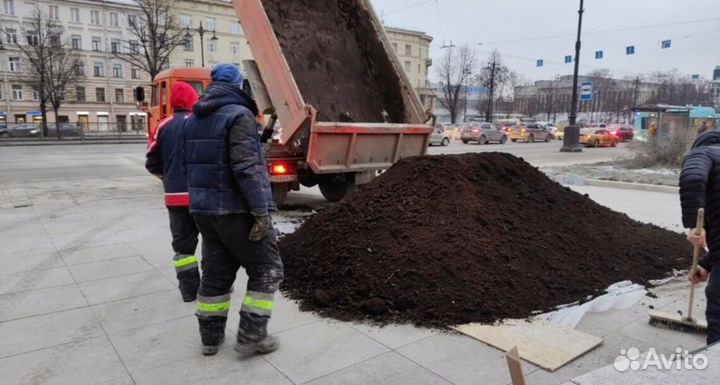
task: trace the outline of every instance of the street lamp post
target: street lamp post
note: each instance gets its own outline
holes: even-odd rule
[[[569,125],[565,128],[564,135],[564,143],[560,150],[562,152],[581,152],[582,150],[579,144],[579,128],[576,124],[578,101],[578,87],[579,65],[581,46],[581,41],[582,19],[584,11],[584,0],[580,0],[580,4],[578,22],[577,38],[575,48],[573,83],[571,106],[569,116]]]
[[[208,30],[203,27],[202,23],[201,21],[198,28],[192,28],[186,27],[186,31],[185,38],[192,38],[191,30],[197,32],[200,38],[201,52],[201,61],[202,67],[205,67],[204,48],[204,34],[207,32],[212,32],[211,41],[218,41],[214,28],[212,31]]]

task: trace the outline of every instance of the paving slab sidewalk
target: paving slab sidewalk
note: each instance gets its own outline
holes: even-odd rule
[[[228,327],[228,341],[217,357],[201,357],[192,304],[181,303],[172,270],[167,217],[161,202],[160,185],[151,177],[87,178],[80,183],[52,182],[31,182],[10,186],[0,184],[0,242],[6,250],[0,257],[0,380],[1,384],[341,384],[508,384],[509,379],[502,352],[465,336],[404,325],[381,327],[369,324],[338,322],[300,311],[297,304],[281,296],[271,329],[285,344],[277,353],[241,361],[232,353],[231,342],[237,320],[236,303]],[[668,287],[658,299],[647,298],[627,311],[587,314],[578,329],[605,338],[604,344],[553,374],[529,364],[523,364],[530,384],[559,384],[612,363],[622,349],[655,347],[660,352],[672,352],[678,345],[692,350],[703,346],[703,338],[648,327],[646,312],[650,305],[658,308],[680,306],[685,290]],[[655,193],[632,194],[626,190],[611,191],[586,187],[585,193],[640,220],[652,221],[671,228],[678,223],[674,213],[664,214],[645,208],[650,203],[664,209],[677,204],[675,195]],[[277,214],[276,219],[290,230],[306,212],[302,210]],[[298,195],[289,203],[312,206],[322,200],[311,192]],[[243,274],[239,274],[235,303],[243,295]]]

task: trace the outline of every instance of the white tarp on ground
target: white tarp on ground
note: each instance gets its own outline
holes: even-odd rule
[[[564,327],[575,328],[580,322],[585,314],[589,312],[600,312],[610,310],[620,310],[627,309],[642,299],[648,293],[644,286],[627,281],[622,281],[609,286],[606,290],[606,294],[602,295],[582,304],[574,305],[568,305],[555,311],[538,315],[533,318],[546,320],[555,325]]]

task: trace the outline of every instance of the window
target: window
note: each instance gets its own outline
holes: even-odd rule
[[[405,46],[405,55],[407,56],[411,56],[412,54],[412,49],[411,45],[407,44]]]
[[[70,18],[71,22],[78,23],[80,22],[80,13],[79,8],[70,8]]]
[[[422,74],[421,68],[421,64],[418,63],[417,68],[417,72],[418,74]]]
[[[217,52],[217,41],[213,40],[210,40],[208,43],[208,51],[211,53],[213,53]]]
[[[194,59],[184,59],[185,67],[194,67]]]
[[[135,67],[134,67],[132,68],[131,69],[131,78],[134,79],[139,79],[139,69]]]
[[[15,100],[22,100],[23,98],[22,85],[12,85],[12,99]]]
[[[55,20],[59,20],[59,13],[58,6],[56,5],[50,5],[49,8],[49,18]]]
[[[398,47],[397,43],[392,43],[393,48],[396,53],[398,49]]]
[[[17,30],[8,28],[9,29],[5,29],[6,35],[6,42],[9,44],[17,44]]]
[[[98,25],[100,25],[100,14],[98,10],[91,10],[90,12],[91,20],[91,24]]]
[[[50,46],[54,48],[60,48],[61,46],[61,38],[59,34],[53,33],[54,34],[49,34]]]
[[[99,37],[94,36],[93,38],[92,36],[92,50],[97,52],[101,51],[101,38]]]
[[[192,24],[192,17],[189,15],[181,15],[180,18],[180,26],[184,28],[185,27],[190,27]]]
[[[36,88],[33,88],[32,95],[32,100],[38,100],[40,99],[39,92]]]
[[[85,87],[76,87],[76,101],[79,102],[84,102],[86,99],[85,91]]]
[[[134,41],[134,40],[129,42],[130,53],[133,54],[139,54],[140,52],[140,46],[138,41]]]
[[[119,22],[118,13],[112,12],[109,14],[110,25],[114,27],[118,27],[119,26]]]
[[[238,22],[230,22],[229,26],[229,30],[230,34],[237,35],[239,35],[240,32],[238,31],[240,30]]]
[[[207,30],[214,31],[215,31],[216,26],[216,22],[214,18],[207,18],[206,20],[206,24]]]
[[[104,66],[102,62],[95,62],[93,66],[93,73],[95,77],[104,77]]]
[[[123,76],[122,64],[120,63],[114,63],[113,66],[113,77],[116,78],[122,78]]]
[[[129,16],[128,14],[128,24],[130,27],[134,27],[136,25],[137,19],[136,15],[134,15],[130,14]]]
[[[27,31],[26,33],[26,37],[28,45],[35,46],[39,44],[39,39],[36,31]]]
[[[99,102],[106,102],[105,95],[105,89],[100,87],[95,89],[96,97],[96,101]]]
[[[4,5],[4,14],[9,15],[15,15],[14,0],[5,0],[3,1]]]
[[[121,41],[118,39],[112,39],[111,44],[111,52],[114,53],[120,53],[122,50],[121,45]]]
[[[411,62],[409,61],[405,61],[404,64],[404,68],[407,73],[410,73],[411,71]]]
[[[230,46],[232,55],[236,55],[235,56],[239,55],[240,51],[240,44],[236,42],[234,42],[230,44]]]
[[[85,74],[85,65],[83,61],[79,59],[76,61],[75,70],[75,74],[79,76],[84,76]]]
[[[72,35],[71,38],[71,45],[72,49],[77,50],[82,50],[82,39],[81,35]]]
[[[20,57],[10,57],[8,58],[9,64],[9,71],[14,72],[20,72]]]
[[[121,88],[116,88],[115,91],[115,102],[118,103],[124,103],[124,90]]]
[[[188,52],[192,52],[193,50],[193,38],[191,37],[187,38],[185,38],[184,43],[184,51]]]

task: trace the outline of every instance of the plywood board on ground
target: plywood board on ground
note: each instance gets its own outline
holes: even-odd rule
[[[517,346],[521,358],[549,371],[554,371],[601,344],[604,339],[571,329],[559,327],[544,321],[508,320],[499,325],[467,324],[452,327],[456,330],[473,338],[505,351]]]

